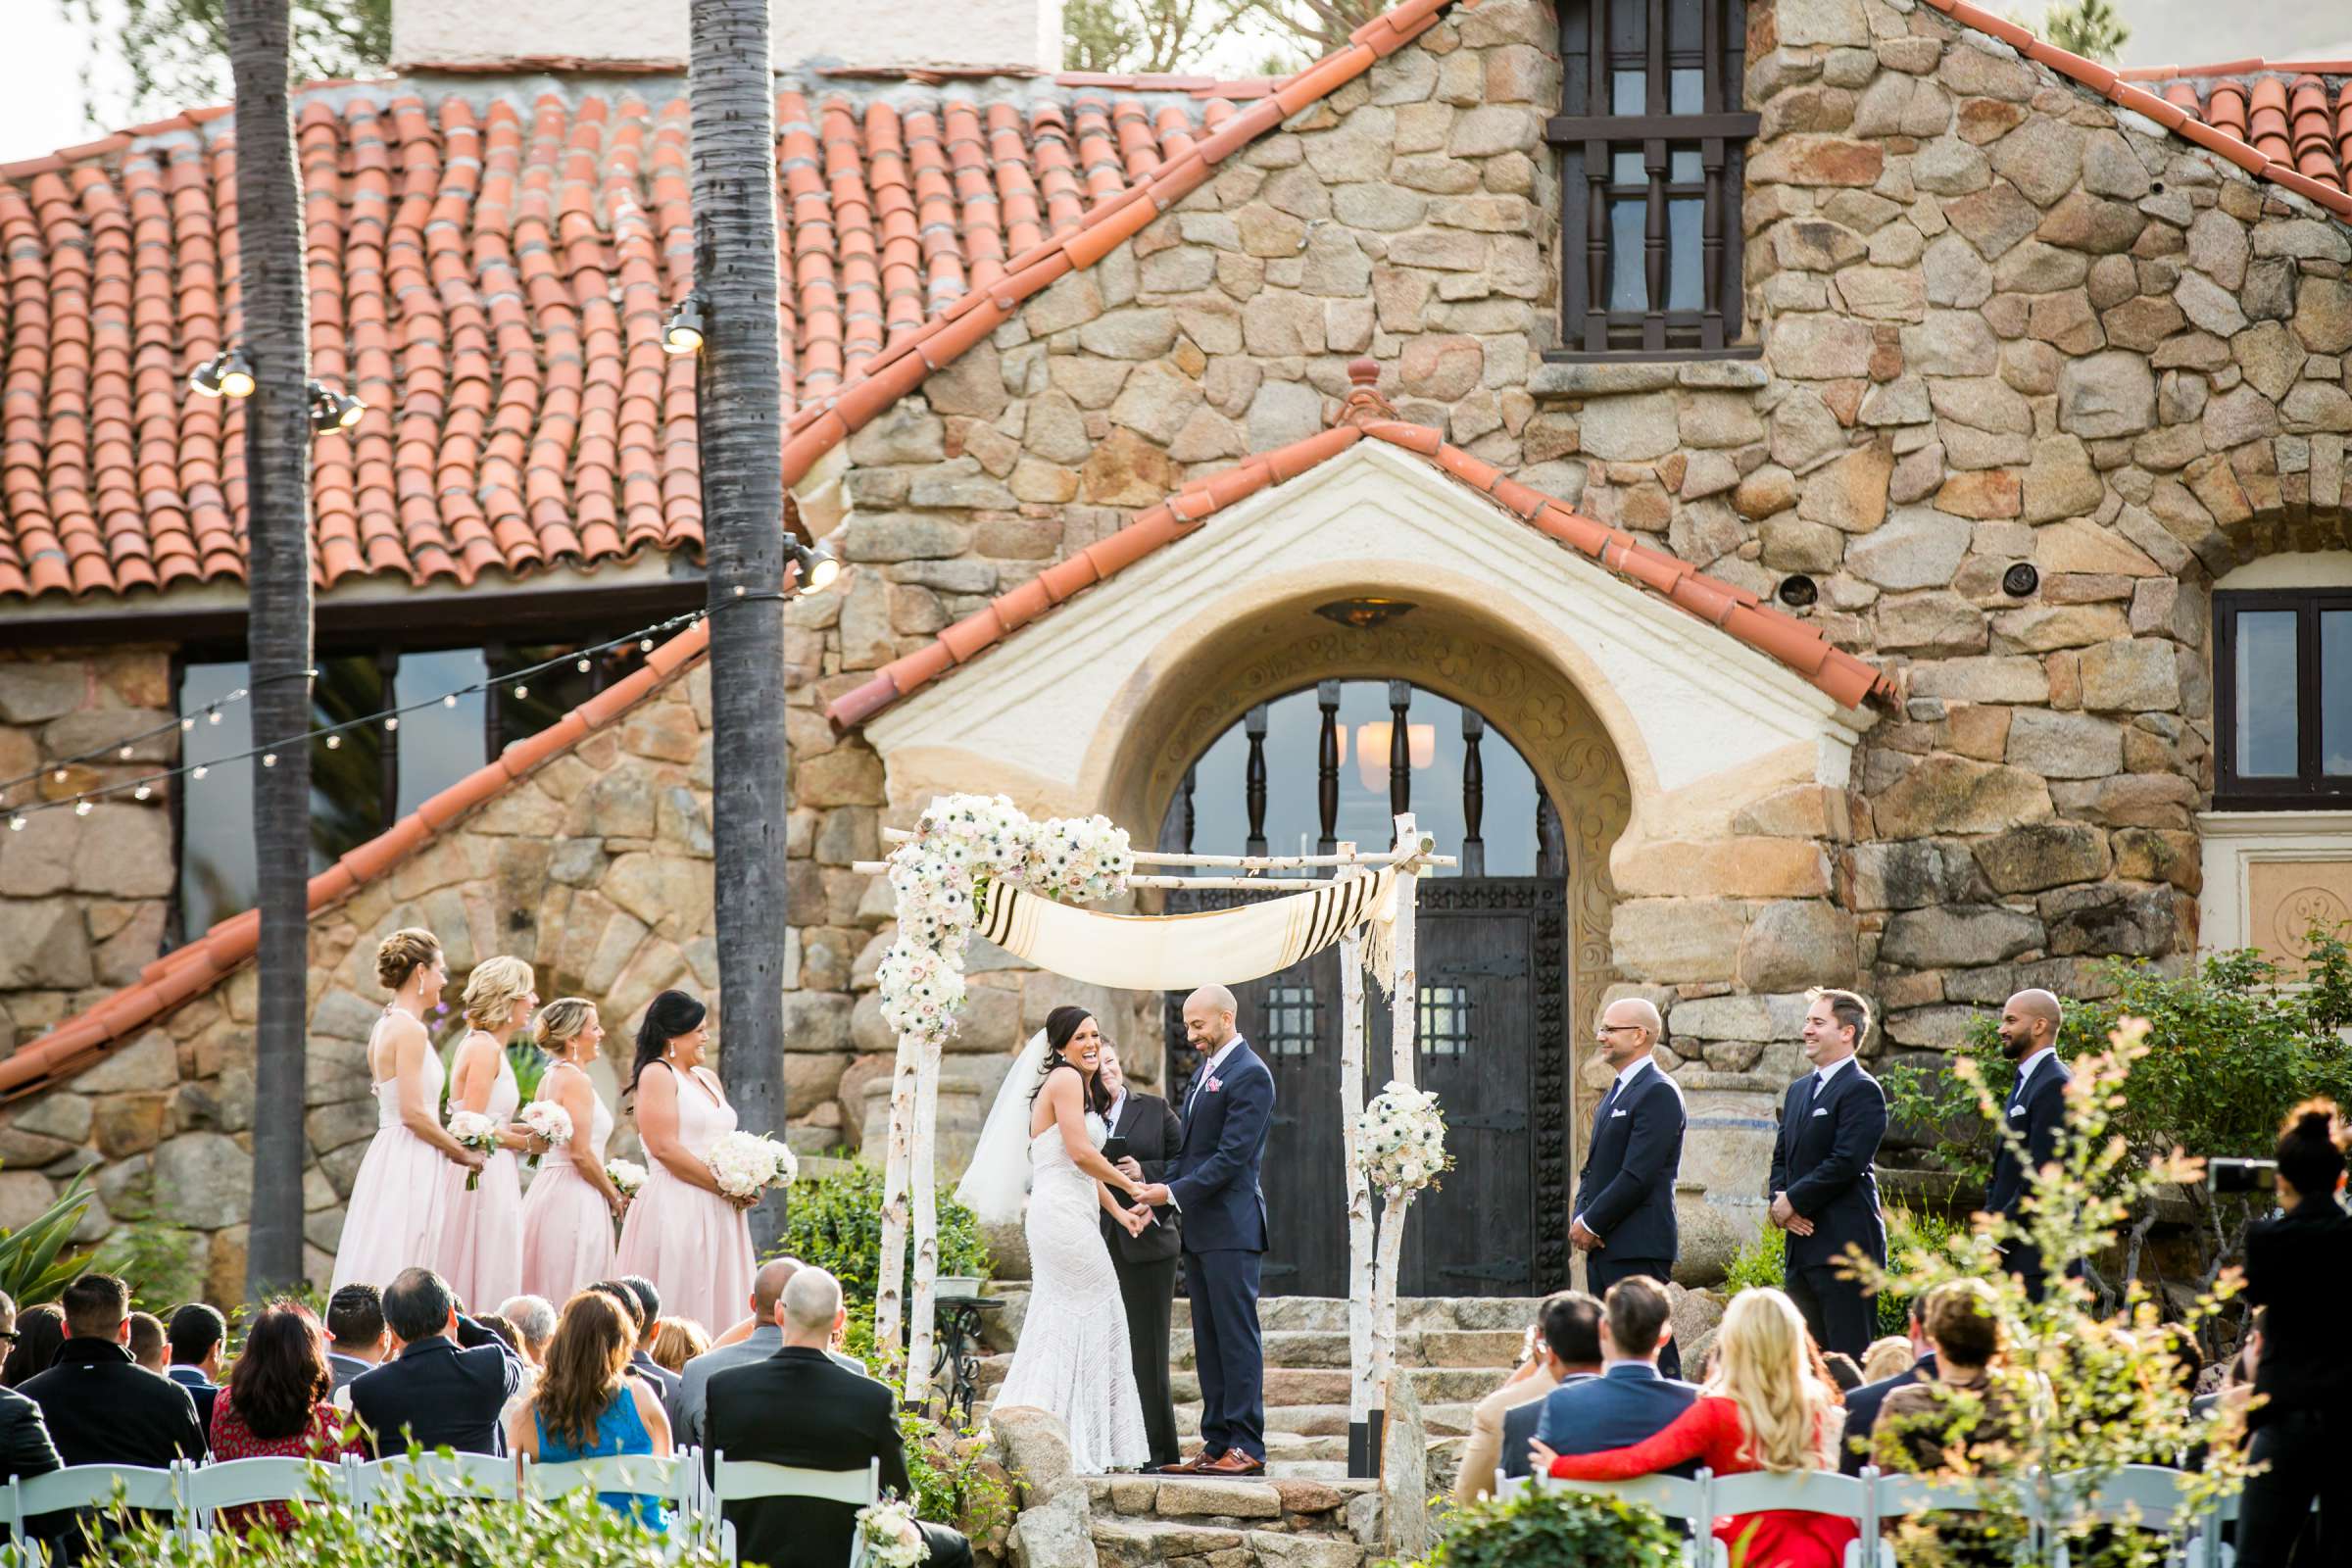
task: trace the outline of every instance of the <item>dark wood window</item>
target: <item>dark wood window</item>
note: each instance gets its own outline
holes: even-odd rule
[[[1470,1047],[1472,1000],[1469,986],[1457,984],[1426,984],[1420,987],[1417,1043],[1422,1057],[1466,1055]]]
[[[2244,590],[2215,595],[2218,758],[2216,805],[2220,808],[2281,809],[2352,805],[2352,590]]]
[[[1277,1056],[1310,1056],[1317,1047],[1319,1003],[1313,985],[1276,984],[1268,988],[1265,1004],[1266,1030],[1264,1042],[1270,1054]]]
[[[1546,138],[1559,148],[1562,183],[1563,356],[1684,357],[1721,354],[1732,348],[1740,330],[1742,145],[1758,131],[1759,116],[1741,111],[1745,24],[1743,0],[1562,0],[1559,11],[1563,87],[1561,113],[1547,122]]]

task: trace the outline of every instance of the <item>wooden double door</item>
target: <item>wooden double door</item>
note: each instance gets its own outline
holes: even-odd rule
[[[1440,1096],[1455,1164],[1437,1190],[1416,1199],[1406,1230],[1399,1291],[1420,1296],[1525,1296],[1567,1284],[1567,1162],[1572,1146],[1564,1011],[1569,994],[1563,882],[1551,877],[1432,877],[1418,886],[1416,1080]],[[1347,1296],[1349,1286],[1342,1099],[1340,956],[1336,946],[1288,970],[1236,988],[1240,1030],[1274,1072],[1278,1103],[1260,1173],[1270,1221],[1262,1287],[1266,1295]],[[1367,980],[1366,1095],[1376,1094],[1393,1076],[1391,1003]],[[1181,1096],[1197,1059],[1183,1040],[1180,994],[1168,997],[1168,1084]],[[1233,895],[1176,893],[1169,898],[1170,913],[1231,906]]]

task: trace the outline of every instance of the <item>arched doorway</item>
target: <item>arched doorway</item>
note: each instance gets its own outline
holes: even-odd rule
[[[1566,1159],[1573,1147],[1569,1091],[1571,964],[1566,846],[1558,813],[1535,768],[1478,709],[1398,678],[1325,679],[1249,707],[1187,769],[1161,826],[1163,848],[1217,854],[1327,854],[1341,841],[1385,848],[1394,814],[1409,808],[1460,864],[1424,882],[1419,897],[1417,1079],[1446,1104],[1456,1167],[1417,1207],[1402,1258],[1400,1290],[1413,1296],[1526,1295],[1565,1284]],[[1271,1235],[1264,1274],[1269,1294],[1345,1296],[1348,1267],[1339,1102],[1340,960],[1337,949],[1237,989],[1241,1029],[1275,1073],[1279,1105],[1262,1168]],[[1377,1087],[1392,1061],[1388,1008],[1371,1002],[1367,1071]],[[1168,1083],[1180,1085],[1193,1059],[1183,1047],[1179,998],[1169,999]],[[1231,893],[1172,893],[1170,912],[1229,906]]]

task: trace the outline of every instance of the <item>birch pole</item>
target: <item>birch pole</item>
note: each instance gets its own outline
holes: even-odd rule
[[[1388,1385],[1396,1370],[1396,1294],[1404,1223],[1412,1196],[1409,1191],[1385,1189],[1372,1285],[1369,1380],[1375,1399],[1367,1428],[1376,1466],[1385,1450],[1385,1416]],[[1416,1032],[1419,996],[1415,953],[1415,913],[1417,898],[1418,861],[1401,858],[1396,864],[1392,992],[1392,1081],[1415,1087]],[[1403,858],[1420,838],[1413,814],[1405,811],[1395,818],[1395,854]]]
[[[1349,1368],[1349,1476],[1370,1477],[1378,1472],[1378,1452],[1368,1440],[1370,1413],[1377,1400],[1371,1354],[1374,1228],[1369,1184],[1359,1163],[1356,1125],[1364,1107],[1364,994],[1360,939],[1350,930],[1340,941],[1341,1037],[1344,1157],[1348,1197],[1349,1281],[1348,1303]]]
[[[875,1350],[884,1359],[899,1350],[902,1341],[902,1284],[905,1274],[907,1222],[907,1200],[915,1124],[919,1061],[915,1045],[905,1035],[899,1036],[893,1075],[880,1233],[880,1258],[875,1308]]]
[[[933,1291],[939,1256],[935,1184],[936,1111],[943,1047],[934,1041],[923,1049],[916,1088],[910,1179],[913,1199],[914,1271],[908,1316],[908,1345],[903,1396],[906,1404],[919,1407],[927,1397],[933,1351],[934,1324]]]

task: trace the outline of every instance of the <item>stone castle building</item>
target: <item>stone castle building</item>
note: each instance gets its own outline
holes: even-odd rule
[[[1808,984],[1855,984],[1882,1009],[1872,1059],[1933,1060],[2020,983],[2083,995],[2107,958],[2294,943],[2352,904],[2352,551],[2343,535],[2352,395],[2352,63],[2114,74],[1959,0],[1405,0],[1317,66],[1280,80],[1056,75],[1054,6],[984,0],[964,40],[889,29],[906,5],[858,8],[859,35],[783,35],[777,83],[795,521],[850,564],[841,588],[791,609],[790,1136],[804,1149],[855,1149],[878,1127],[891,1042],[871,987],[892,915],[887,887],[851,869],[941,789],[1002,790],[1035,814],[1104,811],[1146,841],[1229,853],[1384,843],[1392,811],[1410,808],[1464,863],[1425,889],[1419,1069],[1445,1095],[1461,1162],[1415,1230],[1408,1292],[1520,1295],[1563,1285],[1594,1011],[1618,994],[1656,1000],[1695,1129],[1684,1166],[1689,1266],[1701,1275],[1755,1226],[1765,1152]],[[461,704],[322,753],[314,889],[311,1237],[321,1274],[366,1135],[371,945],[395,924],[432,925],[461,969],[497,951],[532,958],[543,993],[597,997],[616,1052],[654,990],[713,987],[708,696],[700,627],[629,636],[702,603],[695,375],[659,351],[661,318],[691,288],[682,38],[662,8],[582,5],[555,38],[521,13],[401,0],[397,76],[300,96],[319,370],[372,410],[316,457],[322,718],[463,691]],[[0,409],[0,772],[13,809],[239,749],[243,565],[235,405],[188,397],[183,377],[235,332],[228,121],[206,109],[0,170],[7,401]],[[145,1216],[204,1234],[216,1292],[237,1294],[251,1121],[251,874],[239,763],[135,800],[27,812],[0,862],[0,1222],[19,1221],[85,1167],[102,1197],[84,1231]],[[1246,987],[1243,1023],[1282,1082],[1270,1291],[1337,1294],[1336,975],[1326,961]],[[942,1102],[956,1147],[1023,1034],[1065,999],[1097,1005],[1140,1077],[1162,1074],[1160,999],[1097,996],[984,954]]]

